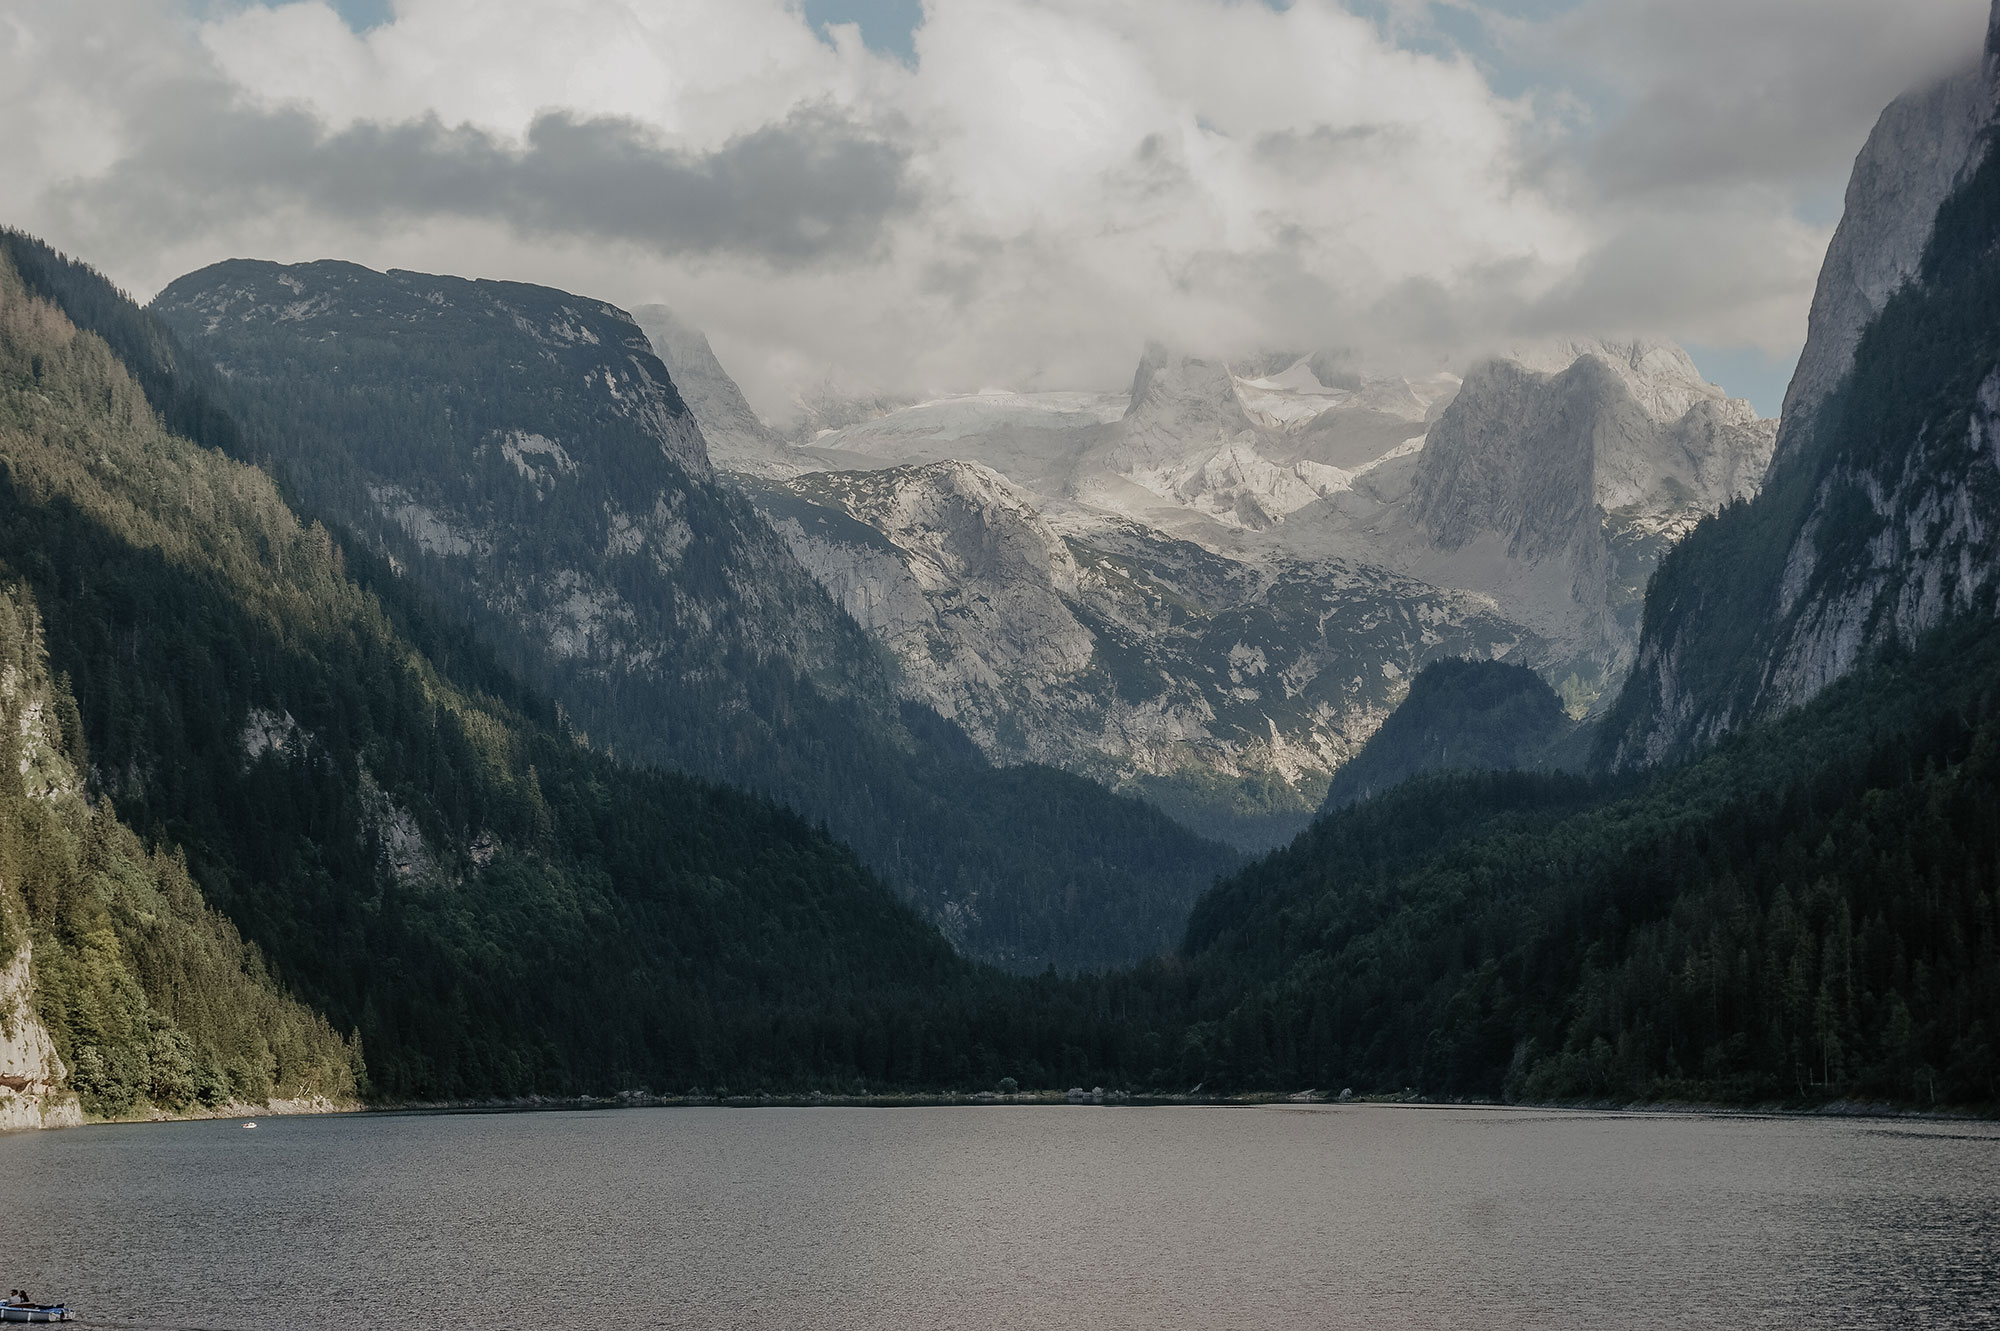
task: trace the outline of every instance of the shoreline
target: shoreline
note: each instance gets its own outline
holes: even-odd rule
[[[1276,1108],[1321,1109],[1359,1107],[1658,1116],[1830,1119],[2000,1123],[2000,1111],[1965,1108],[1920,1109],[1892,1104],[1834,1101],[1808,1106],[1780,1104],[1739,1105],[1697,1102],[1510,1102],[1479,1100],[1441,1100],[1396,1096],[1306,1096],[1271,1092],[1224,1096],[1105,1093],[1100,1097],[1045,1090],[1002,1095],[995,1093],[956,1093],[681,1096],[619,1095],[410,1102],[371,1104],[350,1112],[369,1114],[459,1114],[588,1111],[647,1108],[1043,1108],[1054,1107],[1135,1108]]]
[[[1099,1095],[1046,1091],[1002,1095],[994,1092],[964,1093],[659,1096],[630,1093],[613,1096],[532,1096],[504,1099],[383,1103],[336,1102],[323,1097],[277,1098],[264,1105],[234,1103],[184,1112],[153,1111],[144,1114],[0,1129],[0,1136],[77,1127],[354,1115],[456,1115],[688,1108],[766,1109],[771,1108],[1241,1108],[1330,1109],[1360,1107],[1474,1111],[1729,1118],[1866,1119],[1903,1122],[2000,1123],[2000,1111],[1969,1109],[1914,1109],[1891,1104],[1836,1101],[1810,1106],[1778,1104],[1738,1105],[1695,1102],[1510,1102],[1475,1100],[1437,1100],[1404,1096],[1352,1096],[1345,1098],[1315,1094],[1248,1093],[1228,1096],[1103,1093]]]

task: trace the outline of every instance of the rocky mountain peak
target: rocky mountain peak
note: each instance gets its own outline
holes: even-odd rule
[[[1486,361],[1468,373],[1458,396],[1430,432],[1412,488],[1411,511],[1439,547],[1453,551],[1484,535],[1499,535],[1511,556],[1534,560],[1565,546],[1583,525],[1593,500],[1594,443],[1606,415],[1635,407],[1604,363],[1587,356],[1555,377],[1510,360]]]
[[[1149,344],[1135,372],[1125,421],[1133,427],[1171,430],[1181,437],[1227,438],[1253,427],[1237,395],[1234,377],[1225,363],[1178,354],[1159,343]]]
[[[1978,163],[1984,137],[2000,117],[2000,4],[1996,6],[1982,62],[1941,81],[1900,96],[1884,110],[1856,160],[1846,192],[1843,213],[1822,268],[1809,315],[1807,341],[1784,401],[1777,457],[1791,456],[1808,433],[1821,405],[1851,368],[1861,334],[1897,290],[1915,276],[1940,206]]]
[[[425,345],[468,344],[539,361],[565,401],[558,414],[580,411],[593,419],[620,422],[620,430],[641,434],[691,477],[705,480],[714,474],[701,432],[644,331],[625,312],[607,303],[542,286],[392,270],[382,274],[351,262],[327,261],[285,265],[265,261],[229,260],[175,280],[154,302],[188,335],[221,340],[262,328],[280,328],[332,342],[385,327]],[[547,426],[548,404],[520,391],[482,395],[479,413],[489,421],[494,440],[513,433],[547,437],[576,449],[577,439],[560,439]]]
[[[1641,336],[1627,339],[1588,337],[1554,339],[1511,349],[1506,358],[1544,374],[1558,374],[1587,356],[1596,359],[1614,374],[1637,403],[1657,422],[1678,420],[1698,401],[1724,399],[1724,391],[1706,381],[1688,353],[1675,343]]]
[[[1588,341],[1545,345],[1519,358],[1488,361],[1474,368],[1431,430],[1411,490],[1412,512],[1442,549],[1457,549],[1484,534],[1498,535],[1512,557],[1534,560],[1589,538],[1607,514],[1628,512],[1643,518],[1670,519],[1690,510],[1708,511],[1752,491],[1769,459],[1773,424],[1759,421],[1752,408],[1702,380],[1684,351],[1665,343]],[[1570,361],[1554,373],[1538,367],[1560,364],[1565,355]]]

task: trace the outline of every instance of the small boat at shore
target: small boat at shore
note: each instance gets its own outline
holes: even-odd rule
[[[72,1315],[65,1305],[44,1305],[0,1303],[0,1322],[43,1323],[64,1322],[72,1320]]]

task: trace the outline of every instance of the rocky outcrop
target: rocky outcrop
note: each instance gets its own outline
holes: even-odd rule
[[[1476,548],[1488,587],[1511,581],[1518,590],[1506,607],[1608,681],[1622,674],[1636,645],[1635,625],[1619,616],[1669,541],[1727,502],[1754,493],[1771,455],[1775,425],[1703,380],[1683,351],[1661,343],[1581,343],[1477,366],[1429,433],[1410,488],[1407,511],[1434,550],[1449,553]],[[1565,362],[1557,373],[1532,368]]]
[[[11,959],[0,963],[0,1131],[33,1128],[75,1126],[83,1122],[80,1104],[68,1084],[68,1073],[45,1026],[36,1015],[33,1002],[32,942],[24,938]]]
[[[790,477],[812,468],[810,463],[790,458],[788,442],[755,413],[737,385],[717,360],[706,336],[662,304],[634,307],[632,317],[670,373],[673,382],[699,426],[711,461],[724,470],[773,477]]]
[[[1983,59],[1955,76],[1900,97],[1883,112],[1856,161],[1846,190],[1843,214],[1822,267],[1809,317],[1807,341],[1784,402],[1778,452],[1784,456],[1802,445],[1823,402],[1851,368],[1859,338],[1894,293],[1915,275],[1940,206],[1979,161],[1982,137],[1994,123],[2000,90],[2000,9],[1996,12]]]

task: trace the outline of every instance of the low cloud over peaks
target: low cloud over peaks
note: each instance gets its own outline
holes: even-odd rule
[[[819,28],[787,0],[397,0],[391,20],[356,34],[321,0],[228,9],[212,0],[15,0],[0,41],[0,113],[17,132],[0,144],[0,216],[92,257],[141,293],[219,257],[317,258],[547,282],[630,306],[664,300],[704,327],[759,407],[780,413],[797,387],[827,379],[893,391],[1121,386],[1148,338],[1205,346],[1345,346],[1427,357],[1523,334],[1631,327],[1716,346],[1795,347],[1831,222],[1804,205],[1833,195],[1882,101],[1962,46],[1976,54],[1987,0],[1674,0],[1584,0],[1529,21],[1476,5],[1494,39],[1477,53],[1455,48],[1409,4],[1385,27],[1332,0],[1275,6],[1194,0],[927,0],[910,62],[867,49],[853,28]]]
[[[183,114],[152,120],[110,170],[55,189],[51,204],[76,227],[162,225],[184,232],[223,226],[235,217],[271,208],[299,209],[378,232],[411,219],[459,218],[500,223],[522,236],[624,243],[662,258],[723,255],[782,266],[863,259],[883,248],[888,220],[910,210],[916,200],[906,174],[908,152],[834,115],[797,112],[703,154],[677,151],[654,129],[626,118],[584,117],[556,109],[536,116],[519,146],[474,126],[447,127],[435,115],[396,124],[358,123],[332,133],[306,111],[209,104],[195,97],[175,108]]]

